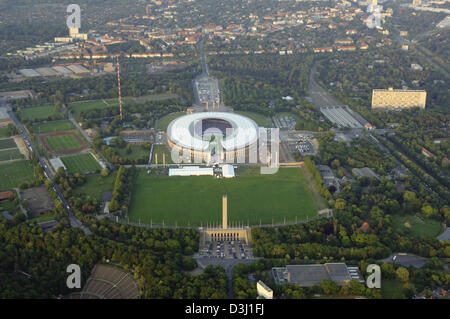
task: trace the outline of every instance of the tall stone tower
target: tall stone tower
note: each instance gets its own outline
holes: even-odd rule
[[[227,196],[225,193],[222,198],[222,228],[224,229],[228,229],[227,222]]]

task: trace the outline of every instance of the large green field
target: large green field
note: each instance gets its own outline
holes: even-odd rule
[[[80,142],[74,135],[70,134],[65,134],[67,135],[46,136],[45,138],[46,142],[51,150],[52,151],[60,151],[73,149],[80,148],[83,146]]]
[[[37,121],[46,119],[53,116],[56,118],[60,118],[62,117],[62,113],[57,111],[53,105],[50,105],[46,106],[21,108],[20,115],[23,120]]]
[[[89,153],[84,153],[86,154],[81,154],[70,156],[61,157],[62,162],[63,162],[67,169],[71,173],[77,173],[75,172],[82,173],[93,172],[102,169],[100,165],[93,156]]]
[[[34,167],[30,162],[26,161],[19,161],[8,164],[0,165],[0,190],[10,189],[16,187],[18,187],[20,183],[34,181],[36,178],[34,174]]]
[[[260,175],[260,168],[240,168],[236,170],[238,177],[231,179],[217,179],[210,176],[172,177],[165,175],[147,174],[146,170],[139,170],[131,202],[129,217],[131,222],[140,220],[142,223],[167,224],[188,225],[204,225],[208,222],[218,223],[221,219],[222,194],[228,194],[228,215],[229,225],[238,222],[254,225],[259,224],[283,223],[285,219],[289,221],[301,220],[317,216],[317,208],[312,197],[312,193],[300,168],[280,168],[277,174],[269,175]]]
[[[33,132],[37,134],[41,134],[53,132],[66,131],[74,130],[75,128],[72,122],[68,121],[53,121],[55,122],[51,122],[41,123],[33,126]]]
[[[399,215],[391,215],[392,219],[393,228],[400,232],[409,233],[413,237],[435,237],[439,235],[442,231],[442,227],[440,222],[436,220],[428,219],[424,218],[420,218],[414,215],[407,215],[403,216]],[[411,227],[406,227],[409,225]]]

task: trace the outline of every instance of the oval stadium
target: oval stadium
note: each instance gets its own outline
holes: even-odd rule
[[[210,155],[214,155],[217,149],[221,150],[221,160],[226,156],[235,156],[240,152],[244,152],[247,148],[256,144],[258,140],[259,129],[257,124],[253,120],[238,114],[223,112],[202,112],[186,115],[178,118],[172,121],[167,128],[167,134],[169,146],[183,152],[190,151],[191,155],[200,157],[208,162],[211,158]]]

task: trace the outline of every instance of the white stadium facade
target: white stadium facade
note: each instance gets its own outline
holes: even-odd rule
[[[186,156],[194,157],[194,161],[203,161],[207,162],[216,161],[230,161],[243,156],[245,157],[246,150],[253,147],[257,147],[259,132],[259,127],[253,120],[241,115],[225,112],[201,112],[182,116],[172,121],[167,128],[167,132],[168,142],[171,148]]]

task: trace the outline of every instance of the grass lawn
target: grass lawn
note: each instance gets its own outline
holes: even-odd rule
[[[251,225],[259,224],[260,220],[263,224],[282,223],[286,217],[286,221],[300,220],[315,217],[317,213],[317,208],[308,185],[300,168],[281,168],[276,175],[260,175],[260,168],[253,168],[240,168],[236,170],[238,177],[231,179],[216,179],[211,176],[171,177],[165,175],[147,174],[145,170],[139,170],[138,175],[131,202],[129,218],[132,222],[140,220],[144,223],[162,224],[163,220],[167,224],[175,225],[175,220],[178,225],[197,225],[221,221],[222,194],[228,194],[228,215],[229,225],[236,221],[246,224],[248,220]]]
[[[47,105],[49,106],[29,107],[25,108],[21,108],[20,115],[23,120],[37,121],[46,119],[53,116],[56,118],[60,118],[62,117],[62,113],[57,111],[53,105]]]
[[[169,124],[175,119],[186,114],[185,112],[174,112],[176,113],[171,113],[159,119],[158,124],[158,129],[161,130],[166,131]]]
[[[99,100],[87,101],[82,101],[69,104],[69,107],[76,118],[81,112],[82,112],[90,110],[99,109],[105,109],[111,107],[119,107],[119,104],[118,99],[109,99],[101,100],[103,99]]]
[[[165,160],[166,164],[172,164],[174,163],[171,158],[171,152],[169,148],[165,145],[154,145],[153,158],[153,159],[152,163],[156,163],[155,160],[155,156],[157,153],[158,160],[158,164],[163,164],[163,152],[165,155]]]
[[[126,154],[126,148],[115,148],[120,156],[128,161],[133,161],[143,159],[147,162],[149,156],[150,150],[150,148],[145,148],[141,145],[131,145],[130,143],[131,147],[131,152],[130,154]]]
[[[47,144],[51,151],[60,151],[79,148],[83,147],[83,146],[80,142],[74,135],[70,134],[65,134],[67,135],[46,136],[45,139]]]
[[[33,181],[37,179],[34,175],[34,169],[33,165],[29,162],[24,160],[25,161],[21,161],[10,163],[11,164],[0,165],[0,190],[4,190],[13,188],[18,187],[20,183]]]
[[[412,237],[435,237],[439,235],[442,231],[442,227],[440,222],[432,219],[420,218],[414,215],[407,215],[403,216],[399,215],[391,215],[392,221],[393,226],[395,230],[402,232],[408,231],[408,228],[404,225],[408,222],[410,226],[409,233]]]
[[[261,114],[253,112],[241,111],[237,111],[234,113],[245,116],[251,119],[256,122],[258,126],[269,128],[274,126],[273,125],[271,119],[268,118]]]
[[[66,131],[74,130],[75,128],[72,122],[68,121],[54,121],[56,122],[51,122],[41,123],[33,126],[33,132],[37,134],[41,134],[53,132]]]
[[[16,149],[0,150],[0,161],[6,161],[11,160],[24,158],[24,157],[20,152],[18,148],[14,148]]]
[[[81,154],[70,156],[61,157],[62,162],[63,162],[67,169],[71,173],[77,173],[75,172],[82,173],[93,172],[97,170],[101,170],[101,166],[93,156],[89,153],[84,153],[86,154]]]
[[[84,195],[88,195],[100,201],[101,197],[101,193],[104,191],[112,190],[115,179],[116,173],[115,171],[106,177],[103,177],[99,174],[91,174],[86,176],[86,181],[83,185],[78,187],[74,189],[74,194],[79,196]]]
[[[126,103],[143,103],[151,101],[158,101],[170,99],[179,99],[179,97],[175,94],[167,94],[161,93],[163,94],[158,94],[148,95],[137,97],[127,97],[123,98],[123,102]]]
[[[1,139],[0,142],[0,149],[3,149],[16,148],[17,146],[13,138],[9,138],[5,139]]]

